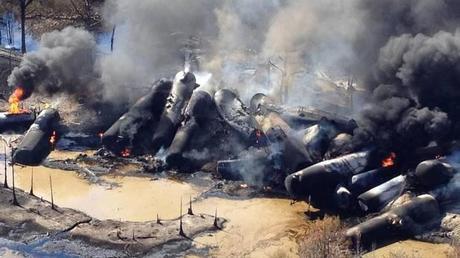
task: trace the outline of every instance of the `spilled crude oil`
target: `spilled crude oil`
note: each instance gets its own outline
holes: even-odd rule
[[[124,176],[122,171],[117,171],[116,176],[110,175],[100,177],[114,187],[98,184],[92,184],[75,172],[47,168],[42,166],[33,168],[34,182],[34,194],[50,201],[50,187],[49,178],[52,178],[54,200],[57,205],[82,211],[98,219],[109,219],[129,221],[146,221],[156,219],[157,213],[161,218],[170,219],[178,217],[181,198],[183,201],[183,212],[186,212],[190,196],[195,198],[209,189],[210,185],[189,183],[163,178]],[[293,237],[289,235],[289,230],[294,229],[304,222],[304,206],[300,204],[290,205],[290,200],[279,198],[253,198],[236,200],[218,197],[197,198],[192,209],[197,213],[214,214],[216,208],[219,216],[229,219],[223,231],[198,237],[194,243],[193,250],[205,250],[214,256],[238,256],[263,257],[282,254],[283,256],[294,257],[297,252],[297,245]],[[17,187],[25,191],[30,191],[32,168],[15,166],[15,181]],[[52,157],[56,159],[74,158],[78,153],[62,152],[54,152]],[[3,168],[0,164],[0,180],[4,175]],[[8,172],[8,179],[11,185],[11,172],[9,167]]]

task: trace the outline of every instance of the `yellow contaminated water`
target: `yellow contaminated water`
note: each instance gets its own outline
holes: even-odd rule
[[[39,167],[33,168],[34,195],[51,201],[50,176],[52,181],[54,203],[60,206],[71,208],[82,211],[93,217],[100,219],[110,219],[136,221],[155,220],[157,214],[164,219],[172,219],[179,216],[181,197],[184,202],[188,201],[190,196],[198,196],[199,190],[187,184],[165,179],[160,179],[153,181],[149,178],[137,177],[105,176],[101,178],[109,183],[116,183],[118,187],[109,187],[108,185],[90,184],[75,172]],[[15,184],[19,189],[29,192],[31,184],[32,168],[15,166]],[[12,175],[9,168],[8,173],[8,181],[12,186]],[[4,176],[3,170],[0,177]]]
[[[429,258],[440,258],[457,257],[454,252],[453,248],[447,244],[436,244],[418,241],[412,240],[407,240],[403,241],[400,241],[381,248],[366,254],[362,257],[369,258],[375,258],[379,257],[383,258],[406,257]]]
[[[52,178],[54,200],[57,205],[82,211],[93,217],[100,219],[110,219],[130,221],[144,221],[156,219],[156,214],[165,219],[178,218],[181,199],[183,200],[183,214],[187,211],[189,197],[195,198],[208,189],[167,179],[154,180],[150,177],[143,177],[123,176],[122,171],[118,171],[115,176],[101,176],[102,180],[119,185],[111,188],[103,184],[90,184],[76,172],[40,167],[33,167],[34,183],[34,194],[50,201],[50,187],[49,178]],[[214,247],[211,252],[212,256],[233,257],[247,256],[252,257],[265,257],[270,256],[295,257],[298,248],[294,238],[289,236],[289,231],[304,223],[303,213],[305,206],[301,204],[290,205],[290,200],[277,198],[255,198],[244,200],[232,200],[223,198],[212,197],[201,199],[193,204],[194,213],[214,214],[217,208],[218,216],[229,219],[224,230],[198,237],[194,243],[198,248],[209,247]],[[31,185],[32,167],[25,167],[15,166],[15,182],[17,187],[28,192]],[[69,158],[76,157],[75,153],[58,153],[53,153],[53,158]],[[4,173],[2,163],[0,163],[0,182],[3,182]],[[12,177],[10,168],[8,168],[8,181],[11,186]]]
[[[212,214],[217,207],[218,214],[229,220],[224,230],[216,233],[200,237],[194,242],[197,247],[217,247],[210,253],[214,256],[219,257],[297,257],[298,246],[290,232],[294,231],[306,222],[303,213],[305,206],[298,203],[292,206],[289,200],[276,198],[254,198],[246,200],[232,200],[217,198],[209,198],[196,205],[198,209]]]

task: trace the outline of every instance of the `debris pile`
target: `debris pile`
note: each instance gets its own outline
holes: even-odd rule
[[[180,72],[173,81],[161,80],[154,84],[150,92],[142,98],[108,130],[101,137],[105,148],[121,157],[149,154],[164,158],[168,168],[175,168],[182,172],[196,171],[208,164],[215,164],[215,171],[220,178],[242,181],[246,184],[257,186],[284,187],[294,199],[307,201],[312,205],[325,211],[343,214],[363,216],[376,213],[383,213],[351,229],[346,234],[357,241],[373,243],[379,240],[377,235],[389,240],[392,236],[411,236],[432,228],[441,219],[442,203],[455,197],[435,194],[437,188],[446,187],[455,175],[455,169],[445,160],[435,158],[455,151],[454,144],[450,144],[451,149],[436,145],[417,150],[413,155],[399,157],[397,152],[385,152],[377,146],[358,149],[353,144],[353,133],[358,127],[357,123],[353,120],[306,108],[286,108],[264,94],[258,93],[251,100],[248,108],[231,89],[221,89],[212,95],[199,89],[192,73]],[[411,197],[399,202],[401,195],[406,197],[409,192]]]
[[[149,92],[141,98],[107,130],[99,135],[103,149],[99,150],[101,159],[113,160],[114,155],[124,159],[141,160],[145,163],[161,160],[162,169],[175,169],[180,172],[191,172],[211,169],[218,177],[228,180],[243,181],[243,185],[257,186],[261,189],[284,189],[296,200],[303,200],[323,211],[372,218],[348,230],[347,236],[364,245],[396,237],[417,235],[436,227],[441,221],[445,203],[455,200],[455,191],[441,190],[447,188],[455,188],[456,169],[444,157],[459,149],[455,141],[444,145],[432,144],[409,153],[398,150],[389,151],[376,144],[363,147],[354,144],[354,134],[359,128],[355,120],[304,107],[289,108],[279,104],[269,96],[259,93],[253,96],[248,107],[231,89],[221,89],[212,93],[201,89],[193,73],[180,71],[173,80],[163,79],[155,82]],[[25,165],[38,166],[54,148],[59,137],[59,115],[57,109],[49,108],[39,114],[14,152],[13,161]],[[18,120],[23,111],[18,114],[9,112]],[[380,214],[374,218],[371,214]]]

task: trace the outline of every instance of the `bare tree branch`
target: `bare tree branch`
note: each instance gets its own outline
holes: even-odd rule
[[[26,9],[34,0],[28,0],[25,4]],[[21,0],[24,1],[26,0]]]
[[[75,4],[74,0],[72,0],[70,1],[75,11],[82,17],[84,17],[84,14],[79,10],[77,5]]]

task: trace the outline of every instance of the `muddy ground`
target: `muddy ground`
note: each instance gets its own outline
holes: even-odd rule
[[[40,167],[29,167],[15,166],[15,185],[22,190],[17,193],[20,206],[11,205],[12,195],[11,190],[0,187],[0,247],[0,255],[68,257],[83,256],[103,257],[145,255],[156,257],[208,256],[219,257],[298,257],[299,246],[297,237],[307,223],[305,213],[307,206],[304,202],[293,204],[283,192],[268,188],[253,188],[242,183],[222,180],[207,172],[198,172],[191,174],[181,174],[174,171],[155,170],[154,166],[161,166],[162,161],[146,157],[139,159],[126,159],[97,156],[96,151],[83,148],[78,143],[80,135],[72,135],[62,139],[57,148]],[[452,251],[447,243],[442,245],[408,241],[403,241],[370,253],[368,257],[390,254],[404,250],[419,257],[429,257],[430,250],[436,250],[437,257],[447,257]],[[445,218],[442,228],[454,237],[460,235],[456,230],[460,222],[455,214]],[[178,218],[182,202],[182,214],[186,214],[191,199],[194,216],[184,215],[184,227],[187,237],[179,236]],[[50,176],[53,183],[53,199],[58,208],[54,211],[50,206]],[[10,166],[7,171],[9,186],[13,185]],[[214,215],[217,210],[219,229],[214,228]],[[0,180],[3,183],[4,171],[0,161]],[[32,181],[35,197],[28,195]],[[155,222],[158,214],[162,224]],[[425,250],[414,252],[418,248]]]
[[[172,257],[185,255],[238,257],[245,256],[253,257],[268,256],[281,253],[288,257],[296,257],[298,250],[295,231],[305,220],[304,212],[305,206],[301,204],[291,205],[291,201],[284,196],[269,189],[255,189],[237,182],[226,182],[216,179],[210,173],[198,172],[193,174],[181,175],[171,171],[153,174],[144,172],[144,167],[138,162],[113,161],[110,170],[103,163],[91,167],[93,152],[54,151],[43,165],[35,168],[15,166],[15,183],[18,188],[28,192],[33,178],[34,194],[38,197],[31,197],[21,191],[19,201],[22,207],[11,205],[11,191],[3,188],[0,193],[5,210],[0,217],[0,221],[9,229],[0,233],[0,244],[9,248],[3,252],[15,252],[26,255],[67,256],[79,255],[114,256],[142,255],[163,256],[167,254]],[[193,240],[178,236],[178,218],[181,201],[185,215],[191,198],[195,216],[184,215],[184,230]],[[49,181],[50,175],[53,183],[53,200],[59,207],[56,211],[51,209],[49,201],[51,199]],[[213,227],[214,215],[217,210],[220,230]],[[8,168],[8,181],[12,184],[11,168]],[[164,225],[156,224],[157,213]],[[5,175],[1,170],[0,179]],[[34,213],[38,209],[41,215]]]
[[[182,215],[184,236],[179,235],[179,219],[138,222],[133,222],[114,220],[101,220],[91,217],[84,213],[73,209],[56,206],[53,209],[51,203],[41,198],[30,195],[17,188],[16,194],[19,205],[14,205],[12,190],[1,187],[0,195],[0,244],[25,255],[50,256],[98,256],[132,256],[149,254],[167,244],[178,246],[173,254],[178,254],[192,246],[194,236],[206,232],[214,232],[223,226],[225,219],[217,218],[217,229],[214,224],[214,216],[208,214]]]

